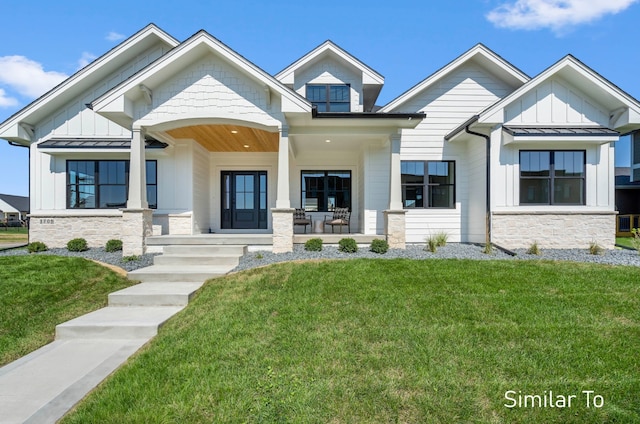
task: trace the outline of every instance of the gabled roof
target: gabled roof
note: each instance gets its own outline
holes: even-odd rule
[[[20,212],[24,212],[29,211],[30,206],[29,203],[29,197],[23,196],[12,195],[4,194],[0,194],[0,199],[14,208]]]
[[[474,60],[484,66],[511,85],[515,87],[520,86],[525,83],[530,79],[527,75],[482,44],[478,44],[408,90],[381,108],[379,112],[390,112],[396,109],[412,99],[424,90],[436,83],[467,62]]]
[[[611,117],[609,126],[622,134],[640,127],[640,103],[634,98],[593,70],[572,55],[567,55],[532,79],[527,83],[509,95],[485,109],[478,116],[478,123],[502,123],[504,119],[503,114],[504,108],[554,76],[559,76],[595,99],[610,112],[617,111]]]
[[[330,40],[324,42],[299,59],[275,75],[275,78],[286,84],[293,84],[293,77],[296,71],[303,67],[326,55],[334,55],[345,62],[363,73],[363,84],[384,84],[384,78],[383,76],[337,45]]]
[[[241,70],[256,81],[288,100],[287,104],[297,111],[311,112],[311,104],[305,99],[281,83],[269,74],[239,54],[204,30],[200,30],[188,39],[169,52],[93,101],[90,107],[95,111],[106,116],[122,125],[129,125],[132,120],[127,104],[141,95],[139,86],[143,85],[152,90],[166,79],[184,67],[185,60],[195,60],[206,52],[212,52],[223,58],[229,63]]]
[[[32,136],[24,127],[36,125],[44,118],[74,97],[82,93],[96,83],[107,74],[133,59],[144,50],[159,40],[163,42],[170,48],[177,46],[179,42],[154,24],[150,24],[145,27],[104,54],[16,113],[0,124],[0,138],[26,145],[33,141]]]

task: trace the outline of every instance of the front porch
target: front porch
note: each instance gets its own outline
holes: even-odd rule
[[[191,246],[247,246],[249,251],[268,250],[273,250],[273,234],[208,234],[186,235],[170,235],[150,236],[146,238],[147,252],[158,253],[163,251],[164,247],[180,245]],[[337,244],[343,238],[354,238],[358,244],[364,245],[368,245],[375,239],[384,239],[385,235],[367,235],[359,233],[333,233],[312,233],[310,234],[293,234],[293,245],[302,245],[308,240],[312,238],[318,238],[322,239],[324,244]]]

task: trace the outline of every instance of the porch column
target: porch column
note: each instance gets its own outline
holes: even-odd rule
[[[389,209],[384,211],[385,221],[385,232],[390,248],[395,248],[402,249],[406,248],[406,229],[405,218],[406,210],[403,210],[401,184],[401,163],[400,154],[401,134],[394,134],[390,140],[390,176],[389,199]]]
[[[283,126],[280,131],[278,158],[277,192],[276,197],[276,208],[271,209],[272,215],[273,245],[273,253],[291,252],[293,249],[293,214],[294,210],[291,206],[289,188],[289,151],[288,128]]]
[[[143,138],[141,128],[134,128],[132,131],[129,172],[129,189],[128,194],[127,209],[137,209],[148,208],[146,189],[146,169],[145,144]]]
[[[152,236],[152,212],[148,207],[146,192],[146,169],[145,146],[141,128],[133,128],[132,132],[129,167],[129,187],[127,204],[126,208],[122,210],[123,215],[121,232],[123,245],[123,256],[140,255],[146,253],[146,237]]]

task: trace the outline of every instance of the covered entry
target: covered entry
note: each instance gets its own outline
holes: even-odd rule
[[[267,171],[221,171],[221,229],[267,229]]]

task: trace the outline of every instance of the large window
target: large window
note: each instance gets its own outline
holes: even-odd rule
[[[403,208],[455,208],[455,161],[401,161],[401,177],[403,204]]]
[[[67,164],[67,208],[74,209],[97,209],[120,208],[126,207],[128,195],[129,161],[123,160],[109,160],[91,161],[69,160]],[[157,162],[151,160],[146,162],[147,197],[150,208],[157,208]]]
[[[344,207],[351,208],[351,171],[301,171],[301,191],[302,207],[307,211],[333,211],[335,207]]]
[[[306,98],[316,107],[318,112],[350,112],[350,85],[306,85]]]
[[[585,151],[520,151],[520,204],[561,205],[585,205]]]

